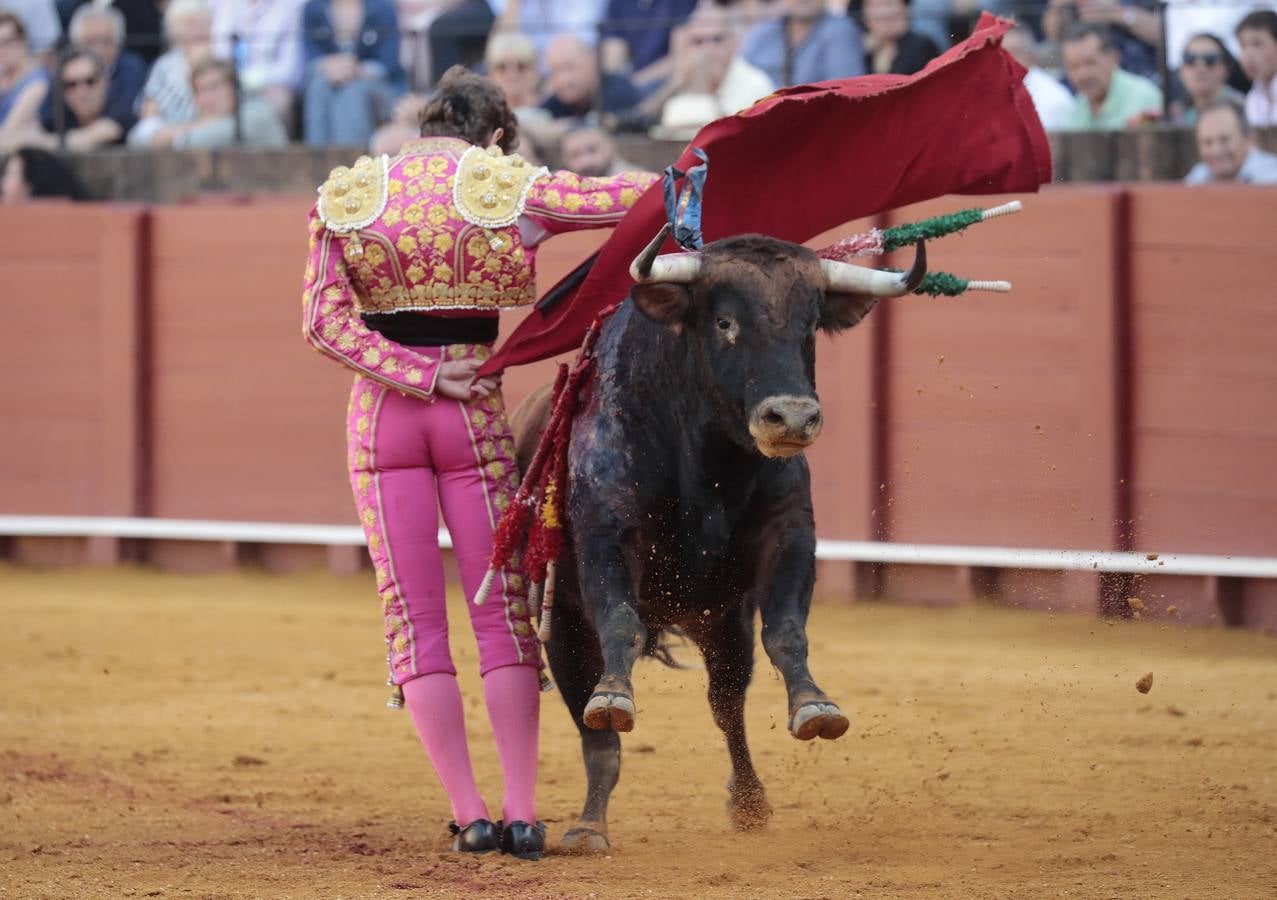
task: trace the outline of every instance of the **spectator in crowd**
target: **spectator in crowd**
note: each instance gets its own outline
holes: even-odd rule
[[[123,15],[125,22],[125,46],[139,55],[148,66],[152,65],[163,52],[162,40],[164,16],[173,0],[109,0],[111,5]],[[109,1],[107,0],[93,0],[100,4]]]
[[[102,7],[113,7],[122,14],[125,25],[125,34],[123,46],[140,56],[149,67],[162,53],[161,42],[163,15],[169,4],[164,0],[56,0],[57,11],[62,23],[68,26],[76,11],[87,4]]]
[[[246,95],[263,99],[270,104],[281,122],[292,123],[294,119],[294,102],[302,77],[301,11],[304,0],[219,0],[214,6],[214,51],[217,57],[234,61],[239,84]]]
[[[1009,17],[1013,15],[1036,29],[1042,7],[1042,0],[953,0],[915,0],[911,5],[911,29],[930,38],[936,46],[942,50],[969,36],[982,11],[987,11]]]
[[[616,74],[600,72],[594,50],[574,34],[561,34],[550,42],[544,56],[547,73],[547,86],[549,95],[542,105],[555,119],[583,117],[594,110],[617,114],[629,111],[638,104],[639,96],[628,80]]]
[[[1156,10],[1156,0],[1049,0],[1042,20],[1043,30],[1047,38],[1054,42],[1062,42],[1073,23],[1081,23],[1103,26],[1110,32],[1110,40],[1119,56],[1119,63],[1123,70],[1150,79],[1156,78],[1158,73],[1156,48],[1161,40],[1161,16]]]
[[[105,65],[109,84],[107,102],[110,114],[121,120],[134,112],[147,75],[146,63],[138,54],[123,48],[125,33],[124,16],[114,7],[89,4],[79,8],[72,17],[68,30],[68,35],[73,46],[90,51]],[[51,98],[46,104],[46,112],[51,106]]]
[[[864,65],[866,73],[911,75],[919,71],[940,52],[935,42],[927,36],[911,29],[909,0],[849,0],[848,15],[862,28],[864,48]]]
[[[1272,185],[1277,184],[1277,156],[1255,148],[1244,110],[1230,101],[1217,101],[1201,108],[1196,127],[1196,142],[1201,161],[1192,168],[1184,180],[1187,185],[1197,185],[1232,182],[1249,184]]]
[[[599,35],[599,25],[604,20],[608,0],[504,0],[504,8],[499,13],[493,31],[513,31],[528,35],[536,45],[538,52],[547,62],[550,45],[560,36],[572,36],[593,50]]]
[[[1241,62],[1246,73],[1252,80],[1252,87],[1246,97],[1245,110],[1249,122],[1259,127],[1277,125],[1277,13],[1270,10],[1256,10],[1245,16],[1238,25],[1236,32],[1241,48]]]
[[[758,23],[746,36],[742,52],[744,59],[764,72],[778,87],[857,76],[864,73],[863,48],[859,28],[847,18],[830,14],[821,0],[782,0],[780,19]]]
[[[9,136],[31,130],[37,123],[40,106],[48,91],[49,83],[47,74],[31,51],[23,24],[17,16],[3,11],[0,15],[0,146],[4,146]]]
[[[1024,83],[1043,126],[1047,131],[1059,130],[1065,127],[1075,99],[1067,88],[1038,65],[1038,53],[1037,44],[1030,30],[1024,24],[1018,24],[1004,36],[1002,47],[1027,70]]]
[[[765,72],[736,55],[738,40],[732,13],[707,1],[696,9],[686,25],[676,30],[672,42],[673,69],[669,78],[651,95],[643,101],[643,108],[658,116],[661,130],[680,135],[697,130],[710,121],[739,112],[774,91],[775,86]]]
[[[211,149],[234,145],[236,141],[236,91],[234,66],[226,61],[206,57],[192,64],[191,79],[196,115],[193,121],[165,127],[152,138],[152,145],[182,150]],[[241,145],[277,147],[288,144],[287,133],[269,103],[264,98],[243,97],[239,109],[239,138]]]
[[[51,54],[62,34],[62,24],[53,0],[0,0],[0,12],[12,13],[22,24],[31,51],[37,55]]]
[[[212,11],[204,0],[171,0],[165,8],[164,27],[170,49],[160,57],[152,67],[143,88],[139,113],[141,121],[129,132],[128,141],[133,146],[148,146],[153,138],[165,125],[178,125],[192,121],[196,114],[190,75],[193,63],[211,54]]]
[[[1196,124],[1199,111],[1221,100],[1243,105],[1246,97],[1228,85],[1227,80],[1233,59],[1221,39],[1211,34],[1198,34],[1190,39],[1181,56],[1179,75],[1184,91],[1184,97],[1172,101],[1172,118],[1177,123],[1191,126]]]
[[[1065,34],[1062,47],[1064,65],[1069,79],[1078,92],[1065,124],[1068,129],[1120,130],[1127,127],[1144,115],[1160,116],[1162,107],[1162,92],[1150,80],[1120,69],[1118,52],[1106,27],[1089,23],[1074,23]]]
[[[639,167],[628,162],[619,155],[616,144],[612,137],[595,123],[587,120],[575,120],[563,135],[560,145],[560,154],[564,168],[583,176],[598,177],[608,177],[626,172],[639,171]]]
[[[609,0],[601,32],[602,36],[601,54],[604,71],[628,76],[633,84],[640,87],[668,78],[673,68],[673,60],[670,54],[672,30],[685,22],[697,5],[697,0]]]
[[[65,197],[74,200],[86,200],[90,198],[82,183],[63,159],[45,150],[24,146],[12,153],[0,167],[0,203],[8,205],[23,203],[35,198]]]
[[[66,148],[76,152],[86,152],[105,146],[122,143],[129,129],[134,123],[134,117],[129,107],[119,103],[109,104],[109,77],[104,63],[89,50],[73,49],[63,56],[57,74],[63,103],[54,105],[41,120],[42,128],[31,131],[19,138],[24,144],[50,150],[57,149],[59,142],[57,134],[60,119],[66,130]]]
[[[521,121],[531,111],[540,111],[540,78],[538,54],[535,43],[525,35],[514,32],[497,32],[490,37],[485,52],[484,61],[488,76],[497,84],[511,109]]]
[[[430,54],[431,84],[437,83],[446,71],[456,64],[474,68],[481,60],[488,40],[496,20],[492,8],[486,0],[454,0],[453,4],[431,23],[428,34]]]
[[[303,138],[311,145],[339,144],[366,145],[379,121],[388,118],[394,101],[405,89],[405,77],[399,61],[399,35],[395,10],[390,0],[307,0],[303,16],[307,72],[304,93]]]

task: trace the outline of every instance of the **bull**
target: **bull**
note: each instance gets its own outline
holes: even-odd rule
[[[551,671],[580,733],[587,780],[584,808],[562,843],[567,849],[600,850],[608,847],[607,806],[620,772],[620,734],[635,728],[637,708],[630,674],[638,657],[659,647],[661,633],[678,628],[703,654],[713,719],[724,734],[732,768],[727,801],[730,820],[740,830],[763,826],[772,812],[746,743],[744,704],[753,669],[755,614],[760,613],[764,651],[785,680],[788,730],[798,740],[837,739],[847,732],[850,720],[818,685],[809,669],[806,625],[815,578],[815,539],[809,468],[802,452],[821,433],[822,411],[815,387],[816,333],[837,333],[858,324],[881,298],[913,291],[926,272],[925,247],[919,241],[912,270],[901,275],[820,259],[805,247],[755,234],[710,243],[699,253],[658,255],[665,230],[633,261],[634,289],[598,335],[595,374],[583,389],[568,449],[569,483],[565,540],[547,650]],[[544,393],[513,416],[525,452],[546,418]]]

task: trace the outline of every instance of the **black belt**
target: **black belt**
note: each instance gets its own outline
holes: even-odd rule
[[[499,318],[495,316],[476,317],[446,317],[415,313],[362,314],[365,325],[389,339],[404,346],[436,347],[457,344],[490,344],[497,340],[499,329]]]

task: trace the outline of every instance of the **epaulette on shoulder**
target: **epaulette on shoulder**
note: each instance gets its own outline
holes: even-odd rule
[[[367,227],[379,217],[386,207],[388,195],[388,158],[383,155],[378,157],[361,156],[351,167],[340,166],[334,169],[319,190],[318,210],[320,218],[330,231],[344,233]]]
[[[513,224],[523,212],[528,192],[536,179],[549,174],[547,168],[531,166],[518,154],[504,155],[499,147],[482,148],[474,145],[464,153],[459,161],[454,186],[454,202],[462,218],[469,223],[489,228],[504,227]]]

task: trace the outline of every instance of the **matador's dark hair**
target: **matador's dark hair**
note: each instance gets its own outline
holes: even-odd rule
[[[454,66],[446,71],[420,115],[421,135],[425,137],[439,136],[460,138],[480,146],[498,128],[504,129],[498,145],[505,152],[510,152],[518,145],[518,123],[501,90],[495,83],[460,66]]]

